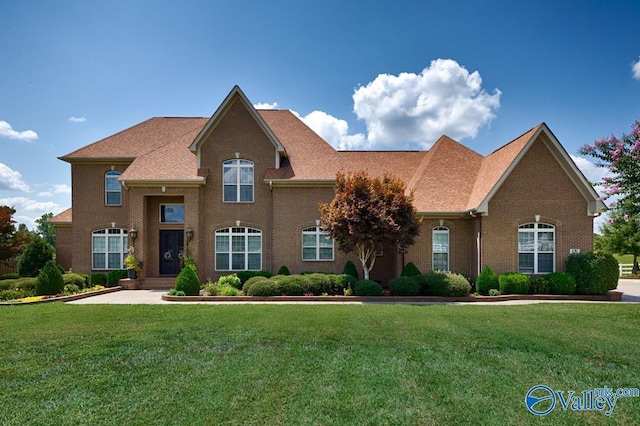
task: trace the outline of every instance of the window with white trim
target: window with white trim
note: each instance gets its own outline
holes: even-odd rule
[[[449,228],[441,226],[439,227],[433,228],[432,235],[432,270],[449,271]]]
[[[258,229],[238,227],[220,229],[215,231],[215,269],[221,271],[230,271],[261,270],[262,250],[262,232]]]
[[[330,261],[334,260],[334,243],[327,233],[322,231],[319,226],[304,228],[302,234],[302,260],[307,261]]]
[[[92,232],[92,269],[97,270],[116,270],[125,269],[122,265],[127,254],[128,244],[128,229],[108,228],[97,230]]]
[[[519,226],[518,231],[518,268],[519,272],[527,274],[542,274],[554,272],[555,258],[555,226],[541,223],[530,223]]]
[[[241,159],[234,159],[223,162],[223,202],[254,202],[254,163],[250,161]]]
[[[110,171],[105,174],[105,205],[120,206],[121,204],[121,185],[117,178],[122,174],[116,171]]]

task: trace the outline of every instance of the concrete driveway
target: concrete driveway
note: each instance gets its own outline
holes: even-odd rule
[[[198,303],[213,303],[211,302],[171,302],[163,301],[161,297],[167,291],[163,290],[123,290],[69,302],[69,304],[173,304]],[[622,302],[640,303],[640,280],[626,279],[619,280],[617,291],[623,291]],[[486,302],[483,304],[499,304],[497,305],[512,304],[547,303],[567,303],[567,301],[506,301],[504,302]],[[225,304],[232,303],[275,303],[273,302],[220,302]],[[297,302],[300,303],[328,303],[326,302]],[[360,302],[339,302],[342,303],[362,303]],[[296,302],[282,302],[287,304]],[[476,304],[483,302],[470,302]],[[579,302],[582,303],[593,303],[591,302]]]

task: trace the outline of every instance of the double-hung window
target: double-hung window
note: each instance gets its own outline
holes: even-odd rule
[[[320,227],[314,226],[302,230],[302,259],[306,261],[325,260],[333,260],[334,256],[334,245],[333,241],[326,232],[321,231]]]
[[[116,171],[110,171],[105,174],[105,204],[108,205],[117,206],[121,205],[121,186],[118,177],[122,174]]]
[[[127,254],[128,244],[128,233],[127,229],[109,228],[97,230],[92,232],[92,269],[97,270],[117,270],[124,269],[123,262]]]
[[[449,228],[440,226],[433,229],[432,236],[432,249],[433,257],[432,270],[449,271]]]
[[[223,162],[223,202],[254,202],[254,163],[250,161],[241,159],[234,159]]]
[[[262,234],[260,230],[251,228],[237,227],[220,229],[215,231],[215,270],[227,271],[261,270],[262,248]]]
[[[521,225],[518,230],[518,266],[519,272],[527,274],[542,274],[554,272],[555,237],[555,229],[553,225],[538,223],[531,223],[529,224]]]

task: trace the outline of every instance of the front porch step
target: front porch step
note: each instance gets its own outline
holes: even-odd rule
[[[175,277],[148,277],[144,278],[138,279],[139,285],[139,289],[152,290],[167,290],[173,288],[175,285]]]

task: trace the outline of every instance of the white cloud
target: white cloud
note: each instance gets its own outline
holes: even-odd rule
[[[78,117],[72,116],[67,119],[71,122],[78,123],[82,123],[87,121],[85,117]]]
[[[637,80],[640,80],[640,59],[638,59],[638,60],[632,63],[632,66],[633,78]]]
[[[10,197],[6,198],[0,198],[0,205],[4,205],[14,207],[17,211],[34,212],[40,212],[44,213],[53,212],[58,212],[62,209],[57,203],[49,201],[42,202],[25,197]]]
[[[353,96],[355,112],[358,118],[365,121],[368,132],[367,140],[374,148],[393,149],[416,145],[423,149],[430,147],[441,135],[446,134],[455,139],[459,139],[476,136],[480,127],[490,122],[495,116],[494,112],[500,105],[501,92],[496,89],[492,95],[482,89],[482,79],[477,71],[471,73],[455,61],[448,59],[436,59],[419,74],[409,73],[402,73],[398,75],[380,74],[371,83],[357,89]]]
[[[29,130],[21,131],[21,132],[14,130],[10,124],[6,121],[0,120],[0,137],[6,137],[10,139],[15,139],[27,141],[32,141],[38,139],[38,135],[35,131]]]
[[[22,180],[22,176],[19,172],[14,170],[2,163],[0,163],[0,189],[4,189],[28,192],[30,187]]]
[[[278,105],[277,102],[275,102],[270,104],[268,103],[258,103],[253,105],[255,109],[265,109],[269,110],[270,109],[276,109],[277,105]]]
[[[367,145],[365,136],[362,134],[348,135],[349,126],[346,121],[334,117],[322,111],[314,111],[304,117],[301,117],[302,121],[336,149],[345,150],[363,149]]]
[[[71,188],[69,185],[63,184],[53,184],[55,185],[51,185],[51,189],[49,190],[38,193],[38,196],[45,197],[51,197],[57,194],[71,194]]]
[[[570,154],[570,156],[576,165],[582,172],[585,176],[589,182],[594,183],[601,182],[605,176],[611,176],[611,174],[607,168],[597,166],[597,165],[587,159],[587,158]]]

